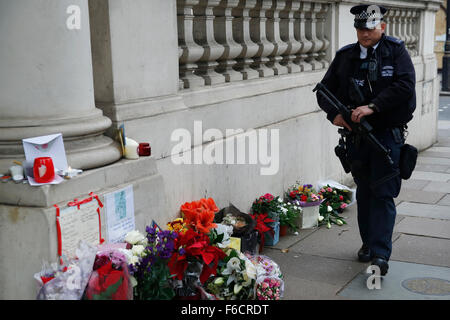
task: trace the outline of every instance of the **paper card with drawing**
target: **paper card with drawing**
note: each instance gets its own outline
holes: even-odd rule
[[[135,229],[134,200],[132,184],[124,188],[105,195],[105,200],[107,227],[107,241],[110,243],[114,243],[123,242],[127,233]]]

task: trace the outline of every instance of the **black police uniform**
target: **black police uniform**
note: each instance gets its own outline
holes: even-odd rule
[[[351,164],[352,172],[357,188],[356,194],[358,214],[358,223],[363,245],[369,248],[372,257],[381,257],[388,261],[392,250],[392,243],[391,239],[395,221],[396,209],[393,198],[398,196],[401,186],[401,179],[398,173],[398,167],[400,156],[400,149],[405,142],[403,132],[404,127],[412,118],[416,106],[415,83],[415,69],[402,40],[383,35],[375,50],[368,48],[367,59],[360,59],[361,50],[359,43],[350,44],[340,49],[337,53],[322,81],[335,96],[345,105],[356,107],[373,103],[376,112],[364,118],[373,126],[375,137],[387,148],[391,150],[390,156],[394,162],[394,166],[389,165],[386,160],[363,139],[352,133],[347,141],[348,157]],[[365,101],[355,106],[350,96],[350,78],[354,78],[364,94]],[[317,95],[319,105],[327,114],[328,121],[332,122],[338,113],[322,96]],[[359,6],[352,8],[352,13],[358,13],[368,6]],[[363,19],[355,20],[355,27],[365,27]],[[369,73],[369,69],[375,67],[375,71]]]

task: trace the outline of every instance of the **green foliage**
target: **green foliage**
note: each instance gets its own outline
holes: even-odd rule
[[[151,267],[150,271],[146,271],[143,278],[138,280],[138,284],[135,290],[135,299],[140,300],[171,300],[175,295],[175,291],[169,286],[168,280],[174,276],[170,274],[169,268],[164,260],[160,259],[156,260]]]

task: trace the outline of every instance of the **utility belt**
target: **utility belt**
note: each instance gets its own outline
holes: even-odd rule
[[[375,135],[389,131],[391,131],[395,142],[399,144],[403,144],[400,155],[399,167],[393,175],[380,180],[374,184],[377,185],[389,179],[398,175],[405,180],[409,179],[415,167],[418,154],[418,150],[413,146],[405,143],[408,133],[406,125],[396,127],[374,130]],[[338,131],[341,135],[338,145],[335,148],[335,154],[340,160],[345,172],[348,173],[352,171],[352,167],[354,167],[348,156],[348,147],[347,142],[351,142],[358,149],[363,137],[363,136],[357,133],[351,132],[345,129],[339,129]]]

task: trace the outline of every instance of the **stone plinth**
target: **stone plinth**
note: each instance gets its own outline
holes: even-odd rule
[[[58,185],[48,185],[37,187],[9,182],[0,184],[0,257],[0,299],[36,299],[36,286],[33,277],[34,273],[39,272],[43,261],[57,262],[56,212],[53,203],[62,208],[75,198],[82,199],[86,198],[90,192],[96,193],[105,205],[104,195],[130,185],[133,187],[136,228],[142,231],[150,224],[153,218],[161,227],[168,221],[165,215],[167,211],[163,176],[158,174],[155,159],[150,157],[134,160],[122,160],[106,167],[86,171],[82,174],[70,180],[65,181]],[[102,229],[102,235],[107,240],[105,206],[101,209]]]

